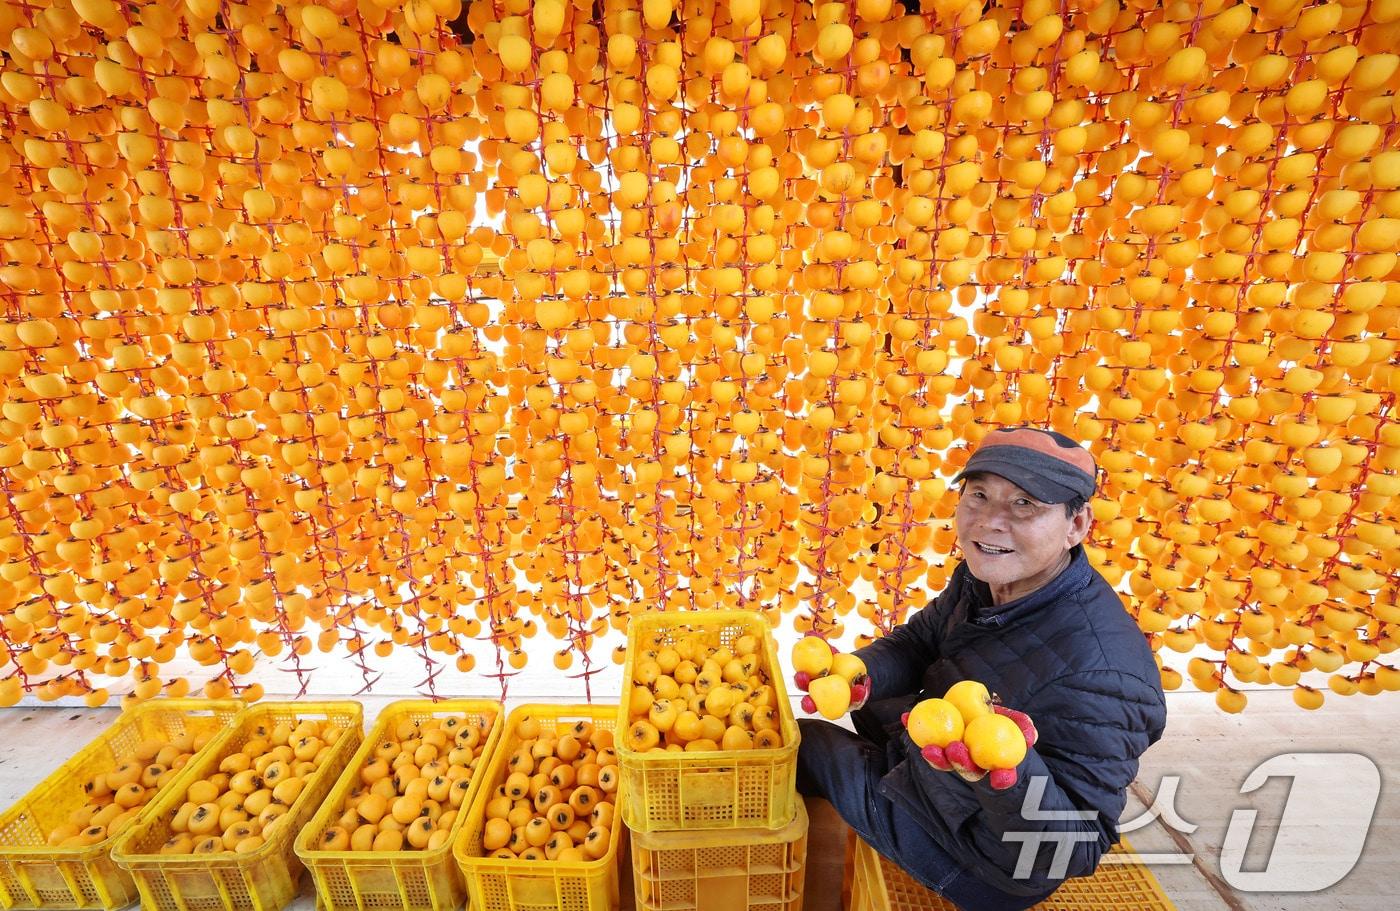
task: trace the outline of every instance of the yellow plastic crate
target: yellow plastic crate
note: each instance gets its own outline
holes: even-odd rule
[[[197,735],[217,732],[235,718],[244,705],[236,700],[160,699],[138,704],[121,713],[112,724],[0,816],[0,904],[3,908],[62,909],[115,909],[136,901],[136,888],[131,876],[111,859],[112,848],[120,833],[115,833],[96,845],[80,848],[56,848],[46,845],[47,832],[66,822],[71,813],[86,804],[82,785],[96,776],[115,769],[121,759],[145,739],[171,739],[190,731]],[[162,795],[181,786],[184,769],[147,803],[146,810],[156,805]],[[213,746],[212,742],[189,762],[186,770]]]
[[[628,749],[619,736],[618,751],[624,794],[619,809],[632,832],[741,828],[779,829],[789,824],[796,814],[795,771],[800,735],[791,708],[771,631],[762,614],[746,611],[689,611],[646,614],[632,620],[629,630],[627,657],[623,672],[624,686],[631,686],[635,657],[657,637],[666,645],[691,632],[703,631],[715,636],[726,648],[743,635],[757,635],[762,643],[763,666],[775,693],[783,745],[774,749],[696,753],[642,753]],[[630,721],[626,698],[618,709],[617,730],[624,733]]]
[[[1175,906],[1163,891],[1155,876],[1143,865],[1125,860],[1135,855],[1130,845],[1124,840],[1110,851],[1120,862],[1103,862],[1093,876],[1067,880],[1054,894],[1034,907],[1033,911],[1175,911]],[[956,906],[923,886],[864,842],[857,840],[849,911],[957,911]]]
[[[801,911],[807,846],[808,820],[804,805],[798,800],[795,820],[782,830],[711,830],[633,834],[632,847],[636,911]]]
[[[505,780],[505,763],[521,741],[514,733],[517,723],[528,715],[542,722],[553,721],[558,732],[579,719],[593,722],[597,730],[615,729],[616,705],[522,705],[511,712],[465,823],[454,842],[454,855],[467,880],[471,908],[480,911],[611,911],[619,906],[618,853],[623,825],[614,824],[607,853],[598,860],[579,862],[511,860],[486,857],[482,844],[486,805],[494,788]],[[619,781],[619,797],[625,782]]]
[[[361,741],[362,707],[356,702],[305,702],[297,703],[260,703],[246,709],[197,762],[191,762],[185,780],[188,784],[213,772],[225,757],[241,749],[256,724],[307,720],[330,721],[345,730],[327,759],[313,775],[286,814],[292,819],[255,851],[244,854],[160,855],[155,852],[171,837],[170,823],[185,798],[187,785],[170,792],[114,846],[113,857],[132,874],[139,891],[142,911],[277,911],[293,899],[303,866],[293,851],[293,839],[317,809]]]
[[[451,911],[462,904],[467,892],[461,871],[452,854],[452,841],[466,821],[472,801],[487,776],[486,772],[504,724],[504,708],[495,700],[465,699],[434,702],[429,700],[401,700],[386,707],[320,808],[295,840],[294,849],[313,877],[321,906],[326,911],[362,911],[370,908],[409,911]],[[375,747],[403,720],[419,721],[452,716],[491,717],[495,719],[486,737],[478,767],[447,842],[434,850],[387,852],[328,851],[315,849],[325,831],[334,824],[348,793],[358,785],[360,771],[371,758]]]

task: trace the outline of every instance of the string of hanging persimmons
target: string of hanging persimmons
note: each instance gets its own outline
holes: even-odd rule
[[[318,650],[349,657],[368,686],[395,649],[421,657],[425,692],[469,690],[482,675],[505,689],[540,632],[558,643],[557,669],[589,681],[604,634],[643,611],[738,606],[829,636],[885,632],[942,587],[953,564],[951,476],[990,427],[1032,422],[1089,442],[1104,471],[1088,550],[1158,650],[1168,688],[1190,678],[1237,712],[1245,684],[1292,686],[1298,704],[1396,689],[1397,593],[1400,175],[1396,136],[1400,2],[1032,0],[898,2],[454,0],[22,2],[0,5],[0,380],[4,385],[0,441],[0,700],[186,692],[185,658],[209,670],[193,682],[211,695],[263,693],[247,676],[265,658],[309,686]]]

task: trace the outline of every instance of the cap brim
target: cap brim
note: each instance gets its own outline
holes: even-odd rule
[[[959,483],[966,475],[984,472],[997,475],[1020,487],[1036,499],[1046,504],[1062,504],[1081,496],[1086,498],[1092,494],[1056,482],[1010,458],[1006,458],[989,450],[983,450],[953,478],[952,483]]]

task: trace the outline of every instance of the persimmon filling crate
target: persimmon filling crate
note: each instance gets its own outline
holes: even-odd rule
[[[114,845],[113,857],[134,876],[143,911],[278,911],[294,897],[302,866],[293,849],[293,838],[316,811],[361,741],[362,707],[356,702],[304,702],[296,703],[259,703],[245,710],[197,761],[191,762],[181,782],[152,807],[150,813]],[[201,792],[231,793],[235,767],[250,772],[251,755],[270,750],[286,728],[309,722],[328,739],[316,746],[308,734],[298,746],[305,753],[316,747],[315,769],[286,775],[301,782],[295,793],[286,792],[261,809],[269,814],[259,841],[229,846],[227,832],[221,847],[202,834],[192,850],[166,854],[161,848],[182,847],[177,821],[182,813],[190,813],[185,822],[190,829],[205,803],[194,800]],[[310,755],[298,761],[312,762]]]
[[[452,911],[462,905],[467,893],[462,872],[452,854],[452,840],[466,823],[471,805],[483,781],[504,724],[502,707],[494,700],[466,699],[437,701],[403,700],[384,707],[371,731],[311,821],[302,830],[295,843],[296,852],[311,872],[324,911],[358,911],[368,908],[408,911]],[[450,762],[449,773],[463,767],[452,760],[452,749],[465,749],[473,755],[467,777],[450,779],[447,798],[437,802],[439,812],[454,813],[453,821],[444,828],[431,823],[445,837],[421,850],[352,850],[345,846],[330,848],[326,845],[349,838],[352,826],[375,828],[365,817],[382,814],[381,821],[400,822],[381,805],[347,822],[345,806],[353,793],[370,791],[369,780],[404,768],[397,763],[400,743],[407,742],[430,720],[438,722],[434,729],[453,738],[442,745],[426,744],[406,759],[421,771],[438,762]],[[472,733],[478,722],[487,726],[485,734]],[[470,737],[452,735],[453,727]],[[462,786],[460,797],[451,793]]]
[[[179,785],[184,768],[197,764],[224,726],[234,719],[243,708],[243,702],[196,699],[162,699],[141,703],[121,713],[111,726],[54,771],[0,817],[0,907],[44,909],[116,909],[137,900],[137,890],[130,874],[112,860],[112,849],[119,835],[140,819],[140,814],[116,824],[105,824],[87,845],[66,847],[49,843],[50,836],[64,826],[73,826],[74,814],[86,806],[93,790],[102,788],[97,782],[131,760],[144,744],[181,745],[204,741],[205,750],[195,752],[187,764],[172,777],[143,797],[142,810],[148,809]],[[139,770],[147,772],[154,761]]]
[[[616,794],[621,787],[609,749],[617,708],[610,705],[523,705],[511,712],[464,826],[454,842],[454,855],[466,878],[471,908],[493,911],[613,911],[619,904],[618,853],[623,827],[606,795]],[[543,782],[531,778],[537,768],[549,767]],[[588,819],[586,835],[574,827],[575,822]],[[595,763],[582,761],[590,749],[597,754]],[[525,744],[541,747],[532,753]]]
[[[664,649],[720,648],[730,655],[742,650],[738,643],[749,636],[757,662],[753,675],[770,688],[771,710],[776,713],[776,746],[698,751],[641,748],[639,743],[629,743],[629,728],[637,722],[631,700],[624,697],[618,711],[618,752],[623,784],[621,807],[624,819],[633,832],[744,828],[779,830],[793,821],[796,812],[795,773],[800,735],[792,712],[771,633],[763,615],[743,610],[648,614],[634,619],[630,625],[624,679],[627,691],[653,675],[648,668],[639,673],[640,662],[654,662]],[[748,698],[745,679],[735,684],[738,699]],[[703,674],[692,683],[676,684],[683,693],[686,685],[698,688],[706,681]]]

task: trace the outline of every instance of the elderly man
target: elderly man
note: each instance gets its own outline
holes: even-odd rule
[[[824,721],[803,719],[797,782],[801,794],[826,798],[862,839],[965,911],[1018,911],[1045,899],[1065,878],[1092,874],[1102,854],[1118,841],[1117,824],[1141,754],[1162,735],[1166,713],[1158,669],[1143,634],[1124,610],[1120,596],[1088,562],[1081,545],[1092,522],[1087,502],[1095,490],[1096,466],[1089,452],[1061,434],[1025,427],[990,432],[954,481],[962,483],[954,521],[962,560],[945,590],[901,627],[859,652],[870,673],[870,699],[851,714],[856,734]],[[988,777],[974,782],[929,764],[906,732],[901,717],[920,699],[939,696],[963,678],[982,682],[1006,706],[1029,714],[1040,732],[1009,788],[994,790]]]

